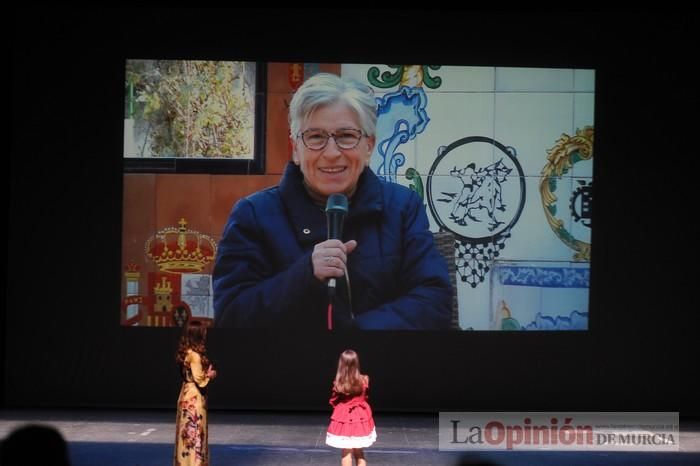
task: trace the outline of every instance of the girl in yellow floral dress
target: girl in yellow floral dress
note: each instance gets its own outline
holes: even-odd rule
[[[206,388],[211,379],[216,378],[216,372],[206,354],[206,328],[200,321],[192,321],[187,323],[180,339],[176,359],[180,367],[183,380],[177,406],[175,458],[173,462],[174,466],[209,466]]]

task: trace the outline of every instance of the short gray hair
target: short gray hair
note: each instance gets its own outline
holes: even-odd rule
[[[354,79],[346,77],[342,78],[334,74],[328,73],[319,73],[310,78],[297,90],[292,99],[289,108],[289,118],[290,130],[292,137],[297,137],[302,125],[316,109],[339,102],[344,103],[357,114],[362,131],[369,136],[374,136],[376,131],[377,113],[377,106],[372,88]]]

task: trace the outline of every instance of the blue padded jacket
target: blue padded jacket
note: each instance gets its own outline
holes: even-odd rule
[[[315,245],[327,239],[326,215],[323,208],[312,201],[303,184],[303,175],[296,165],[289,163],[279,185],[253,194],[237,202],[228,220],[219,244],[213,275],[216,326],[233,327],[280,327],[325,329],[328,300],[326,285],[313,276],[311,254]],[[356,191],[351,199],[343,233],[343,241],[356,240],[358,245],[348,257],[347,265],[351,294],[344,278],[338,279],[338,291],[334,303],[335,328],[386,329],[447,329],[450,321],[452,291],[446,263],[435,247],[424,206],[419,196],[408,188],[380,179],[367,167],[360,177]]]

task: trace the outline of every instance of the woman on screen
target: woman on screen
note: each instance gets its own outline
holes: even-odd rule
[[[215,317],[218,326],[247,327],[283,326],[289,328],[440,329],[449,327],[452,292],[446,263],[435,247],[422,199],[406,187],[379,179],[368,167],[375,141],[376,104],[372,89],[357,81],[322,72],[310,78],[297,90],[290,104],[289,113],[293,159],[287,166],[278,186],[260,191],[240,200],[233,209],[220,240],[213,275]],[[348,200],[331,226],[327,226],[326,211],[337,195]]]
[[[184,328],[176,355],[176,360],[180,367],[183,380],[177,406],[176,429],[176,445],[173,466],[205,466],[209,464],[208,441],[207,405],[206,388],[209,382],[216,377],[216,372],[206,354],[206,328],[200,321],[189,321]]]
[[[332,395],[329,401],[333,411],[327,431],[326,444],[333,447],[341,449],[341,466],[352,466],[352,459],[355,458],[357,466],[366,466],[367,462],[365,458],[363,449],[373,444],[377,437],[371,408],[368,401],[369,376],[360,373],[359,357],[355,351],[348,349],[340,355],[336,374],[332,388]]]

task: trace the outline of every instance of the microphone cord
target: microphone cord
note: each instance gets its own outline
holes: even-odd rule
[[[332,315],[333,311],[333,303],[335,295],[335,287],[329,287],[328,290],[329,300],[327,310],[327,326],[328,330],[333,330],[333,319]],[[349,308],[351,319],[355,318],[352,305],[352,295],[349,274],[347,268],[345,264],[343,264],[344,273],[348,294]]]
[[[328,306],[327,315],[327,320],[328,330],[333,330],[332,307],[333,308],[332,302],[332,298],[330,298]]]
[[[349,275],[346,264],[343,264],[344,274],[345,277],[348,294],[349,305],[351,318],[353,319],[355,318],[353,310],[352,301],[352,294]]]

